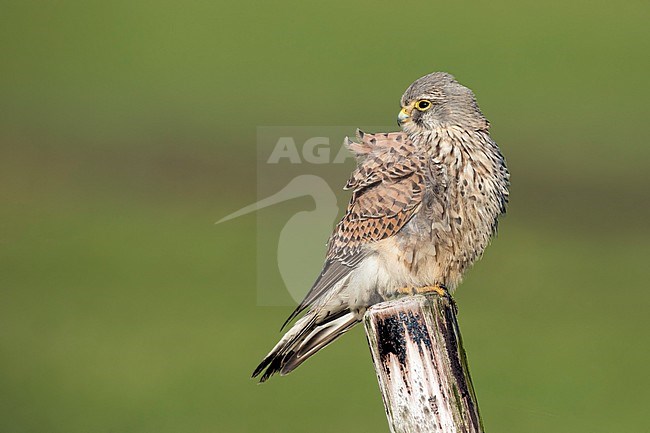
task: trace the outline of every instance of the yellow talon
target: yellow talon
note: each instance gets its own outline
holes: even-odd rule
[[[434,292],[442,297],[450,297],[449,293],[445,286],[441,284],[437,284],[433,286],[426,286],[413,288],[411,287],[404,287],[397,289],[397,293],[404,295],[425,294]]]
[[[415,292],[419,294],[424,294],[434,292],[438,294],[439,296],[444,297],[449,297],[449,292],[443,285],[437,284],[434,286],[426,286],[418,288],[415,289]]]
[[[398,288],[397,291],[398,293],[406,295],[410,295],[413,294],[413,289],[409,287]]]

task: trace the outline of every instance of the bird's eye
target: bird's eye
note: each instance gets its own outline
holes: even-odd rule
[[[431,108],[431,102],[427,100],[419,100],[415,105],[416,108],[420,111],[425,111]]]

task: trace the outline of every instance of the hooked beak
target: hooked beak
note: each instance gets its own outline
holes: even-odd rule
[[[402,108],[398,115],[397,122],[399,126],[401,126],[405,123],[409,122],[411,117],[411,112],[413,108],[411,104],[409,104],[409,105]]]

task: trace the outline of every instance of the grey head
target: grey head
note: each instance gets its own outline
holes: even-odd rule
[[[489,128],[489,123],[480,110],[472,91],[458,82],[452,75],[444,72],[434,72],[418,79],[407,88],[401,99],[401,105],[402,109],[398,117],[398,123],[406,133],[424,132],[455,125],[463,128],[477,130]]]

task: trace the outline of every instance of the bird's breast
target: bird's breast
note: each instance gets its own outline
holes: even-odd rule
[[[430,143],[420,148],[427,149],[423,171],[426,175],[426,188],[420,207],[412,219],[392,238],[385,240],[378,250],[386,265],[398,279],[420,285],[445,284],[451,291],[459,283],[465,270],[482,255],[496,227],[497,219],[504,209],[504,201],[507,197],[507,173],[503,159],[494,142],[487,136],[475,136],[465,131],[452,131],[451,133],[439,134],[429,137]]]

